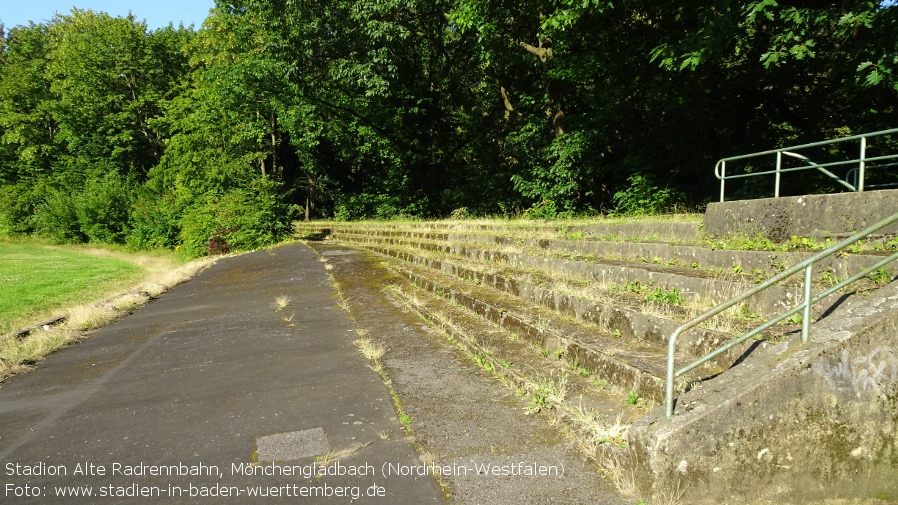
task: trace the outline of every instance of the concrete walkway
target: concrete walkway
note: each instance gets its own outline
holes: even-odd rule
[[[388,391],[352,343],[358,338],[345,311],[340,309],[322,264],[304,244],[294,244],[222,260],[190,282],[182,284],[120,322],[95,332],[88,340],[50,356],[36,371],[12,378],[0,386],[0,500],[4,503],[144,503],[159,499],[179,503],[273,503],[440,503],[445,498],[433,477],[384,475],[386,469],[414,473],[422,465],[410,442],[402,434]],[[285,295],[292,301],[279,311],[274,300]],[[330,461],[324,476],[310,475]],[[73,498],[65,493],[91,493],[92,497]]]

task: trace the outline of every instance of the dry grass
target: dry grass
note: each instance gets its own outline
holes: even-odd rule
[[[627,496],[635,496],[638,491],[636,483],[636,474],[635,463],[629,454],[623,453],[617,454],[610,454],[603,459],[602,472],[613,484],[618,491]]]
[[[282,295],[276,297],[273,305],[277,311],[282,311],[292,303],[292,298],[286,295]]]
[[[370,362],[369,367],[379,375],[386,383],[388,380],[381,359],[384,355],[386,351],[382,344],[376,342],[365,336],[354,341],[354,343],[359,349],[360,354]]]
[[[387,350],[381,345],[368,338],[360,338],[353,342],[359,347],[360,353],[367,359],[373,362],[379,362]]]

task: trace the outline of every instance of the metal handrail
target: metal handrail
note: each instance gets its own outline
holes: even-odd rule
[[[898,133],[898,128],[879,131],[778,149],[774,149],[760,152],[721,159],[715,165],[715,176],[721,181],[720,192],[720,202],[725,201],[725,180],[736,179],[775,174],[775,184],[774,197],[780,197],[780,181],[782,173],[814,169],[821,171],[852,191],[861,192],[865,191],[865,173],[868,168],[873,168],[872,163],[890,160],[898,160],[898,153],[874,157],[867,157],[867,141],[871,138]],[[794,152],[798,150],[852,141],[860,140],[860,156],[854,159],[818,164],[805,157]],[[776,155],[775,168],[767,171],[726,175],[726,163],[764,156]],[[851,184],[830,172],[825,168],[845,165],[858,165],[853,170],[857,171],[856,184]],[[809,163],[803,166],[784,168],[781,161],[784,155],[801,159]],[[874,165],[879,168],[895,164]]]
[[[811,282],[813,265],[898,220],[898,212],[776,275],[763,283],[753,287],[728,301],[718,305],[678,327],[671,335],[668,344],[667,369],[665,399],[665,411],[668,418],[673,415],[674,401],[674,382],[676,378],[704,364],[712,359],[797,313],[802,312],[801,342],[806,344],[809,339],[811,316],[811,307],[816,303],[852,283],[898,258],[898,252],[893,254],[816,295],[812,296]],[[682,333],[733,306],[783,280],[797,273],[804,269],[804,280],[803,301],[795,307],[777,316],[740,337],[720,347],[679,370],[675,370],[674,357],[677,339]]]

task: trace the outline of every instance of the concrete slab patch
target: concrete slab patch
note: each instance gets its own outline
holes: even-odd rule
[[[256,462],[275,462],[295,460],[307,457],[323,455],[330,452],[330,446],[324,429],[319,427],[312,429],[261,436],[256,438],[254,460]]]

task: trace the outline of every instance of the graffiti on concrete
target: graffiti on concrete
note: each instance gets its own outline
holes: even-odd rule
[[[881,346],[876,348],[867,355],[852,358],[847,350],[843,350],[840,357],[820,361],[813,366],[813,371],[824,379],[833,390],[853,393],[860,399],[864,393],[869,392],[885,400],[898,383],[898,354],[891,348],[887,346]]]

